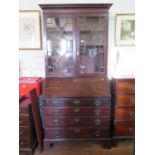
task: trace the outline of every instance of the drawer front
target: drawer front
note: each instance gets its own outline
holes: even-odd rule
[[[133,121],[135,120],[135,109],[133,108],[116,108],[115,116],[115,120]]]
[[[29,148],[31,149],[25,149],[19,148],[19,155],[33,155],[33,149]]]
[[[52,108],[53,107],[43,107],[43,110],[44,116],[80,116],[78,115],[83,116],[109,116],[110,114],[110,107],[109,105],[107,106],[103,106],[98,108],[97,106],[97,108],[93,107],[58,107],[60,108],[56,107]]]
[[[29,115],[29,111],[28,107],[19,107],[19,114],[22,115]]]
[[[19,139],[30,139],[31,137],[30,138],[31,134],[30,136],[30,131],[29,127],[20,127],[19,130]]]
[[[116,98],[116,106],[134,106],[135,104],[135,96],[133,95],[117,95]]]
[[[68,117],[54,117],[56,118],[50,117],[44,117],[44,126],[45,128],[56,127],[73,127],[78,126],[89,127],[93,126],[94,127],[102,127],[100,126],[108,127],[110,124],[110,117],[72,117],[74,118]]]
[[[71,106],[97,106],[109,104],[111,103],[110,97],[104,97],[99,98],[43,98],[43,102],[44,106],[60,107]]]
[[[134,122],[116,122],[115,125],[115,136],[128,136],[131,137],[129,136],[134,137],[135,127],[134,126]]]
[[[22,139],[24,140],[19,140],[19,147],[22,148],[27,148],[31,147],[31,140],[29,139]]]
[[[51,139],[79,139],[83,138],[81,139],[88,138],[106,138],[110,136],[109,130],[110,131],[108,128],[81,128],[75,127],[77,128],[68,128],[64,129],[60,128],[54,129],[49,128],[47,129],[46,127],[45,132],[45,134],[46,138]]]
[[[135,92],[135,85],[133,80],[129,81],[131,80],[125,81],[119,81],[119,79],[116,83],[116,92],[119,93],[126,93],[124,94],[128,93],[126,94],[130,93],[128,94],[134,94]]]
[[[19,125],[22,126],[29,126],[30,122],[29,118],[30,120],[29,116],[19,116]]]

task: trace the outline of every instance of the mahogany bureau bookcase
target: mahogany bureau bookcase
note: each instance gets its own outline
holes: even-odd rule
[[[43,86],[43,92],[41,109],[44,132],[45,135],[44,140],[44,149],[48,149],[53,142],[61,141],[94,140],[101,141],[105,148],[111,148],[111,97],[109,81],[107,77],[107,66],[108,44],[108,11],[112,4],[70,4],[56,5],[58,4],[51,5],[43,4],[39,6],[42,8],[43,16],[43,32],[44,46],[46,50],[45,64],[46,76]]]

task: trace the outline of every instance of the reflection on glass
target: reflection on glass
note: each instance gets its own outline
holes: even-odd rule
[[[104,60],[103,62],[104,56],[104,17],[80,17],[80,63],[79,67],[80,69],[80,73],[82,74],[89,73],[87,74],[99,73],[103,73],[104,71]]]
[[[74,71],[72,70],[73,64],[73,41],[72,22],[72,18],[66,17],[49,17],[46,19],[47,35],[48,40],[47,43],[48,61],[48,73],[52,74],[71,73]]]

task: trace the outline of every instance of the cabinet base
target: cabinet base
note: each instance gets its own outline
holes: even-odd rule
[[[44,142],[43,146],[44,145],[43,149],[46,150],[50,149],[51,147],[52,149],[52,145],[53,146],[55,142],[70,141],[74,142],[77,141],[96,141],[100,142],[104,149],[111,149],[112,143],[112,142],[111,138],[107,139],[96,139],[98,140],[94,139],[64,139],[66,140],[62,139],[64,140],[60,139],[55,140],[57,139],[44,139],[43,144]]]

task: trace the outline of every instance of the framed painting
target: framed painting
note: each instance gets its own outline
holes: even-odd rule
[[[115,42],[117,46],[131,46],[135,44],[135,15],[133,14],[117,14],[116,17],[116,25],[115,34],[116,34],[115,38]]]
[[[41,38],[41,22],[40,11],[38,10],[20,10],[19,13],[19,49],[22,50],[40,50],[42,49]]]

